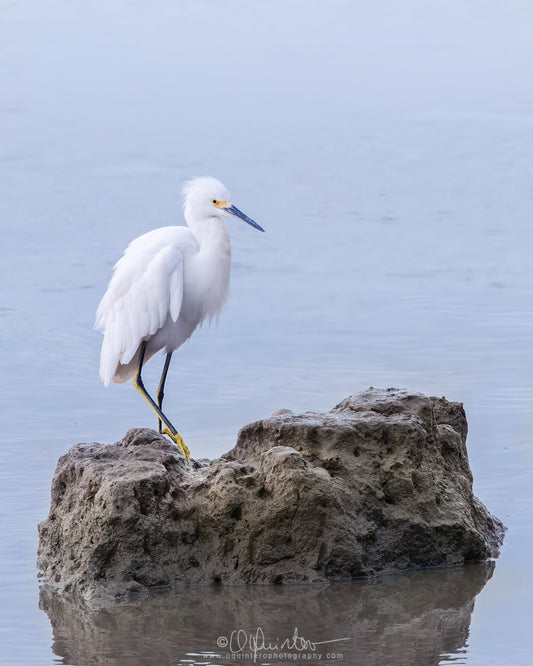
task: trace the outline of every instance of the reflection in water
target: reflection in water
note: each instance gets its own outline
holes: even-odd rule
[[[0,3],[0,256],[5,278],[1,283],[3,443],[0,447],[1,566],[4,621],[0,650],[9,666],[50,664],[50,647],[34,608],[36,524],[48,514],[50,481],[58,457],[77,441],[115,442],[131,427],[153,424],[134,392],[122,386],[104,392],[97,375],[99,338],[92,329],[92,316],[114,263],[129,239],[159,225],[181,223],[179,187],[186,178],[207,172],[220,176],[268,230],[260,243],[251,231],[231,229],[235,263],[230,300],[218,331],[203,329],[179,357],[168,383],[169,405],[193,450],[212,459],[233,446],[238,428],[281,408],[322,411],[367,386],[400,386],[465,402],[470,423],[469,453],[478,495],[513,530],[491,586],[494,601],[477,620],[475,663],[530,664],[532,509],[531,483],[533,279],[531,205],[533,87],[523,83],[531,78],[533,2],[414,0],[391,12],[392,2],[263,2],[100,0],[81,2],[29,0]],[[439,651],[452,653],[464,646],[472,600],[491,571],[480,568],[375,582],[280,590],[191,590],[94,611],[42,594],[54,628],[56,653],[72,664],[178,664],[193,652],[216,651],[216,637],[237,624],[286,637],[295,628],[314,640],[351,636],[341,647],[345,664],[437,663]],[[157,387],[159,368],[156,362],[145,379]]]
[[[207,664],[254,663],[249,641],[243,646],[243,636],[264,634],[266,644],[277,644],[281,649],[258,650],[256,663],[283,664],[294,662],[296,654],[308,656],[305,661],[371,666],[392,664],[428,666],[441,663],[445,655],[457,654],[465,648],[475,598],[493,574],[494,562],[487,562],[455,569],[420,572],[368,581],[303,586],[247,587],[212,586],[190,587],[178,592],[155,592],[146,597],[99,607],[90,607],[85,603],[62,598],[46,587],[41,589],[40,606],[48,614],[54,633],[54,653],[62,659],[61,663],[79,666],[104,663],[110,666],[127,665]],[[221,651],[220,645],[241,629],[241,651],[237,641]],[[305,645],[303,640],[281,644],[295,635],[300,637],[316,645]]]

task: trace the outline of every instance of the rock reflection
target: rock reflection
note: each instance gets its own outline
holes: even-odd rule
[[[285,664],[297,661],[359,665],[438,665],[444,655],[457,653],[465,649],[475,598],[493,574],[494,562],[487,562],[455,569],[419,572],[367,581],[358,581],[309,586],[240,587],[216,586],[192,587],[175,592],[153,592],[147,597],[98,606],[60,597],[47,587],[41,588],[40,607],[49,615],[54,635],[53,650],[63,664],[78,666],[97,664],[133,666],[139,665],[255,663]],[[268,648],[264,650],[260,644],[255,655],[247,637],[262,635]],[[240,642],[220,647],[241,629]],[[304,645],[304,640],[290,641],[296,630],[298,637],[316,643]]]

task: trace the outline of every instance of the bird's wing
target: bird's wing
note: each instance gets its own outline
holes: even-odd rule
[[[183,297],[183,254],[180,248],[183,232],[173,233],[177,229],[189,230],[182,227],[170,227],[152,231],[134,240],[117,263],[107,290],[97,310],[95,328],[104,332],[100,370],[101,379],[107,385],[113,376],[119,363],[124,365],[130,362],[142,341],[155,334],[165,323],[169,315],[173,321],[178,321]]]

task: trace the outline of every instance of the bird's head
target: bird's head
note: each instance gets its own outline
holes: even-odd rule
[[[201,218],[230,216],[239,218],[246,222],[259,231],[265,231],[262,227],[238,209],[233,203],[229,192],[225,186],[219,181],[212,177],[201,177],[186,182],[183,189],[184,199],[184,212],[186,219],[196,219]]]

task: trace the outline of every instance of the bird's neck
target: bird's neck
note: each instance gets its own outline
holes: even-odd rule
[[[199,245],[197,260],[202,268],[201,275],[197,276],[195,287],[197,293],[201,294],[202,308],[201,321],[206,317],[217,318],[227,297],[229,286],[231,256],[230,237],[225,224],[220,218],[214,217],[197,220],[187,220],[188,225],[195,237]]]
[[[216,251],[225,250],[230,252],[230,245],[229,234],[226,226],[222,220],[216,216],[197,218],[190,216],[186,220],[188,225],[199,244],[202,251],[212,249]]]

